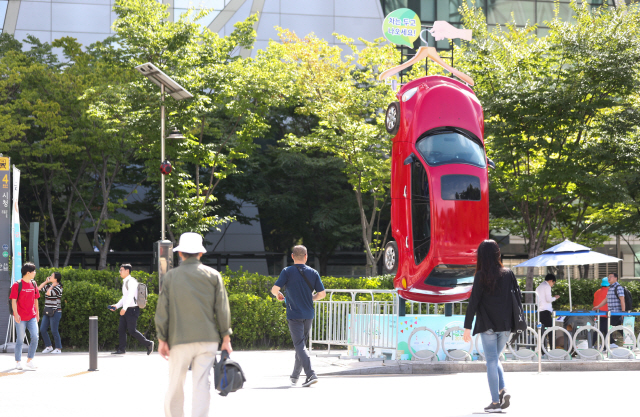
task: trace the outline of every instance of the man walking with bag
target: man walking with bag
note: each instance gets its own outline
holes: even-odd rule
[[[193,387],[192,404],[192,416],[197,417],[209,417],[210,395],[210,375],[219,343],[222,339],[221,350],[230,354],[232,350],[230,339],[232,332],[230,325],[231,317],[228,299],[221,275],[215,270],[201,263],[200,258],[206,251],[202,243],[202,237],[196,233],[183,233],[174,252],[178,252],[182,262],[180,266],[171,270],[164,276],[162,289],[159,295],[155,319],[156,328],[159,341],[158,353],[169,362],[169,385],[165,399],[165,416],[170,417],[184,417],[184,382],[190,365],[192,369]]]
[[[316,374],[311,367],[311,363],[306,343],[311,327],[314,315],[313,301],[321,300],[327,295],[318,272],[314,269],[306,266],[307,258],[307,248],[301,245],[297,245],[293,249],[292,258],[295,264],[284,269],[271,290],[272,294],[280,301],[285,301],[289,329],[296,353],[294,368],[290,378],[292,386],[297,385],[301,371],[304,367],[306,379],[302,386],[307,387],[318,382]],[[282,294],[281,289],[286,295]]]
[[[154,342],[147,339],[137,329],[137,321],[140,315],[140,308],[137,303],[138,283],[130,274],[133,267],[129,264],[122,264],[119,271],[120,276],[123,280],[122,293],[124,294],[117,304],[109,306],[110,311],[114,311],[121,307],[118,331],[119,335],[119,342],[117,350],[111,354],[125,354],[127,340],[126,336],[127,330],[141,345],[146,347],[148,356],[153,350],[154,346]]]

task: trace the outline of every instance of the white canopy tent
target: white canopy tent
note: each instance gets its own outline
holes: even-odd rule
[[[540,255],[515,266],[516,267],[531,267],[554,266],[567,266],[618,262],[622,259],[591,251],[588,247],[574,243],[566,239],[565,241],[553,247],[546,250]],[[572,311],[571,280],[571,272],[568,268],[569,299],[570,303],[570,311]]]

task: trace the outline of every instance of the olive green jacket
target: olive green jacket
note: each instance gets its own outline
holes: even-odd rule
[[[167,341],[170,347],[180,344],[199,342],[215,342],[220,343],[222,337],[232,334],[232,330],[230,326],[231,317],[227,293],[224,287],[222,278],[219,272],[202,264],[197,258],[188,258],[180,266],[169,271],[163,278],[161,291],[159,295],[155,318],[158,340]]]

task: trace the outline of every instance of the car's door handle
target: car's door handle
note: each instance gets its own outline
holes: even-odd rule
[[[405,240],[405,244],[407,249],[409,248],[408,241],[408,237],[406,237]]]
[[[405,199],[407,196],[406,190],[407,188],[405,184],[404,189],[404,195]]]

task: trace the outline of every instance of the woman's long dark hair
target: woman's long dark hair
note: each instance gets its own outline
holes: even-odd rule
[[[488,239],[480,243],[477,252],[477,258],[476,273],[480,273],[480,281],[486,290],[490,293],[495,289],[495,284],[503,269],[503,265],[501,261],[501,255],[499,246],[493,239]]]

